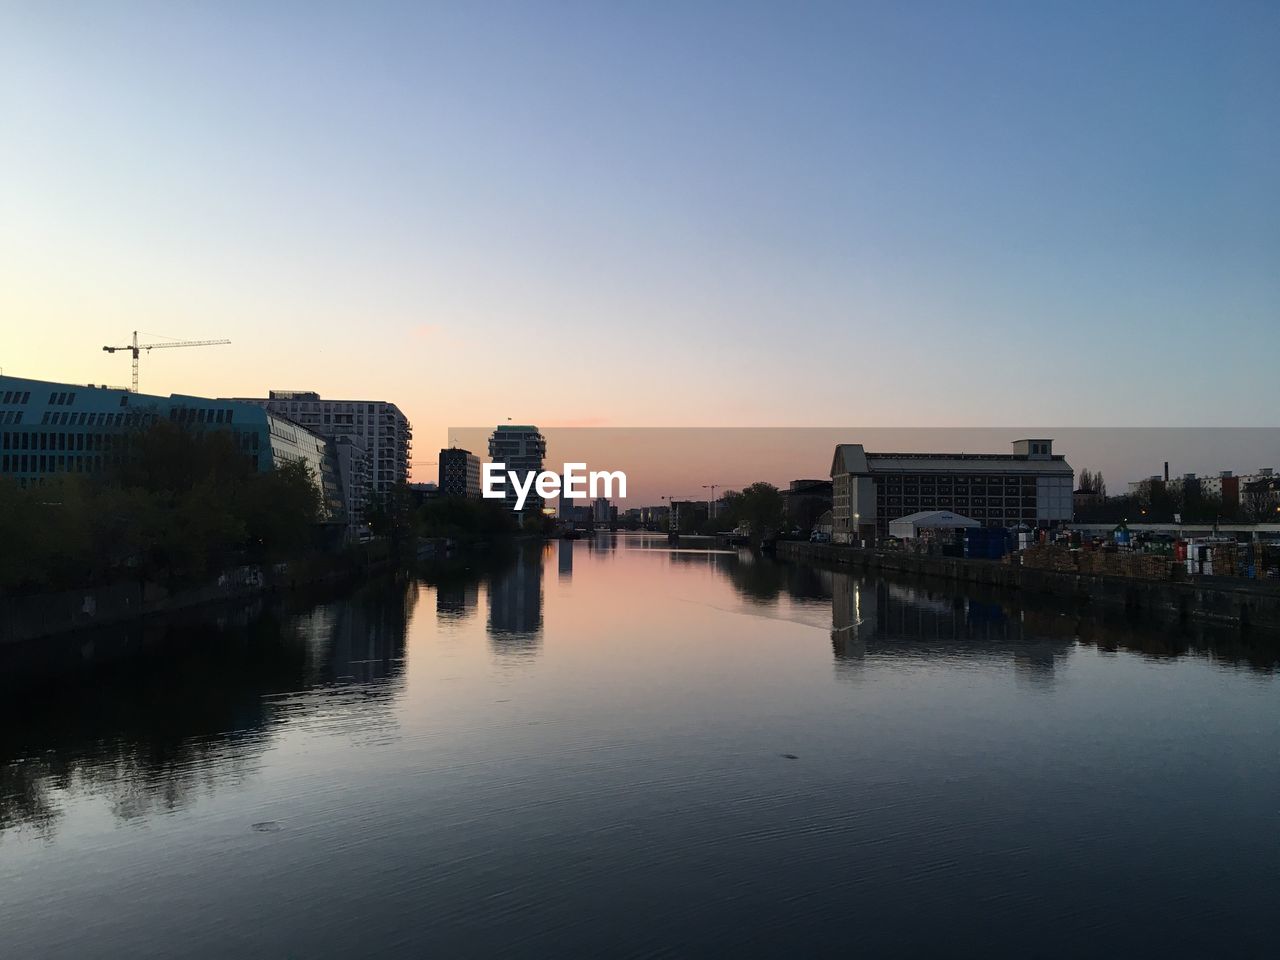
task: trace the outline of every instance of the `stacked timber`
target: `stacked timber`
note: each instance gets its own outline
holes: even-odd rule
[[[1239,576],[1238,549],[1234,543],[1212,545],[1209,551],[1209,558],[1212,564],[1212,573],[1216,576]]]
[[[1050,544],[1037,544],[1028,547],[1021,552],[1022,565],[1027,568],[1070,573],[1075,573],[1077,569],[1075,555],[1069,547]]]
[[[1081,555],[1080,569],[1082,573],[1139,579],[1166,580],[1171,577],[1173,564],[1168,556],[1150,553],[1093,551]]]

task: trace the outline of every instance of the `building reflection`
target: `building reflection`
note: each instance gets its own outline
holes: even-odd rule
[[[368,587],[348,600],[334,605],[332,629],[327,639],[328,655],[324,680],[333,683],[355,683],[375,686],[402,679],[404,671],[407,628],[417,597],[417,586],[404,581]]]
[[[394,723],[391,703],[401,688],[407,624],[417,592],[401,583],[381,585],[297,615],[278,604],[248,604],[235,615],[208,619],[180,618],[78,637],[66,650],[79,663],[53,656],[41,668],[52,672],[16,677],[8,672],[0,703],[0,831],[26,826],[48,837],[55,833],[65,804],[88,796],[103,800],[118,819],[129,820],[184,808],[197,796],[237,782],[253,772],[260,757],[289,724],[323,713],[330,727],[348,736]]]
[[[747,600],[766,605],[773,604],[783,597],[796,601],[827,601],[833,597],[833,574],[830,570],[806,564],[786,562],[742,548],[735,555],[726,555],[719,564],[737,591]]]
[[[509,564],[491,573],[487,583],[488,613],[487,631],[492,649],[503,656],[535,656],[542,641],[543,565],[544,544],[539,543],[521,545]]]
[[[478,606],[479,592],[479,581],[473,578],[466,579],[453,579],[442,581],[436,584],[436,611],[438,620],[462,622],[474,615]]]
[[[1078,645],[1092,645],[1104,650],[1123,651],[1161,659],[1192,655],[1243,665],[1270,674],[1280,666],[1280,650],[1264,636],[1251,636],[1231,627],[1193,623],[1160,623],[1122,611],[1085,608],[1057,598],[1015,596],[970,584],[965,592],[843,572],[833,572],[832,641],[836,663],[854,667],[871,652],[886,654],[999,656],[1011,659],[1022,678],[1035,682],[1051,682],[1057,665]]]
[[[572,580],[574,547],[576,541],[567,539],[559,539],[557,543],[557,562],[558,578],[562,581]]]
[[[736,555],[727,555],[721,566],[738,592],[747,600],[760,605],[774,605],[787,588],[787,573],[784,565],[770,558],[742,548]]]
[[[847,670],[857,666],[870,654],[921,657],[929,655],[1011,660],[1020,675],[1035,683],[1051,683],[1057,663],[1068,655],[1074,638],[1062,631],[1047,632],[1024,618],[1016,608],[1007,608],[996,600],[840,572],[832,573],[832,646],[837,665]]]

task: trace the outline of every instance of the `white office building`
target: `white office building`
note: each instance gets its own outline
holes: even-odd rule
[[[264,407],[275,415],[284,417],[315,433],[333,440],[348,436],[360,446],[365,456],[368,490],[370,494],[388,494],[394,486],[408,482],[412,445],[412,429],[409,420],[394,403],[375,400],[335,400],[323,398],[316,392],[271,390],[267,398],[237,398],[238,402],[255,404]]]

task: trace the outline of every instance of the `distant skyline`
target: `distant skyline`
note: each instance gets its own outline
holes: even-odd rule
[[[544,469],[559,472],[565,462],[586,462],[591,470],[622,470],[627,476],[625,507],[659,505],[663,496],[696,500],[711,499],[711,483],[718,494],[762,480],[784,488],[794,479],[828,479],[836,443],[862,443],[868,452],[1008,454],[1015,439],[1052,438],[1054,454],[1062,454],[1078,476],[1083,469],[1102,473],[1111,495],[1127,493],[1127,484],[1161,474],[1166,460],[1173,478],[1190,473],[1215,477],[1224,469],[1241,476],[1265,468],[1280,469],[1280,428],[1088,428],[1041,426],[949,428],[817,427],[763,428],[546,428],[547,449]],[[451,427],[450,438],[486,461],[487,438],[493,427]]]
[[[421,481],[452,423],[528,422],[548,426],[870,424],[876,426],[971,426],[1030,421],[1078,425],[1274,425],[1275,331],[1280,328],[1280,57],[1280,5],[1269,3],[742,3],[628,4],[552,3],[0,3],[0,367],[10,375],[71,382],[128,383],[128,356],[101,352],[136,329],[179,339],[231,338],[232,346],[161,352],[142,358],[143,392],[252,397],[277,387],[396,402],[413,421]]]

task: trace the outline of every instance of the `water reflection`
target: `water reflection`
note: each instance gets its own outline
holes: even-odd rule
[[[543,566],[547,551],[541,543],[522,544],[511,563],[490,573],[487,590],[489,608],[487,631],[493,651],[499,655],[530,659],[537,654],[542,642]]]
[[[869,652],[915,656],[964,653],[974,656],[1009,655],[1027,678],[1040,681],[1051,680],[1055,668],[1077,643],[1162,657],[1198,655],[1272,673],[1280,663],[1280,648],[1267,636],[1248,637],[1236,629],[1193,623],[1158,623],[1116,611],[1093,609],[1050,598],[1025,598],[967,584],[962,593],[955,585],[915,578],[895,580],[832,570],[832,646],[837,663],[847,665],[863,660]]]
[[[135,636],[76,637],[73,652],[90,658],[76,671],[59,661],[56,674],[8,683],[0,707],[0,832],[21,825],[52,837],[67,803],[86,796],[104,799],[115,818],[129,820],[183,808],[195,798],[252,774],[282,723],[324,710],[346,730],[386,728],[390,704],[402,682],[406,628],[417,593],[411,583],[382,583],[335,603],[323,604],[296,615],[277,605],[252,604],[235,616],[201,622],[189,619],[149,624]],[[149,647],[150,655],[104,660],[120,645]]]
[[[40,649],[57,681],[16,674],[14,650],[0,651],[0,675],[7,687],[0,701],[0,832],[19,825],[52,836],[68,802],[78,797],[98,797],[122,821],[182,808],[193,798],[252,775],[282,724],[323,713],[327,728],[368,741],[395,733],[394,704],[404,689],[406,635],[422,586],[403,581],[378,585],[298,614],[278,605],[248,604],[232,613],[152,624],[142,631],[88,636]],[[457,571],[434,586],[437,623],[458,625],[475,617],[483,588],[487,615],[483,634],[491,652],[508,664],[529,664],[544,642],[544,590],[569,588],[575,560],[607,560],[616,550],[647,550],[662,555],[650,569],[697,570],[732,587],[747,612],[796,619],[829,630],[833,662],[841,679],[859,678],[873,658],[1004,660],[1032,684],[1051,685],[1062,661],[1081,645],[1157,658],[1199,657],[1268,674],[1280,667],[1280,651],[1273,639],[1194,624],[1158,624],[1066,604],[919,579],[893,579],[785,562],[744,551],[668,550],[664,539],[607,534],[584,541],[524,545],[478,569]],[[554,551],[558,578],[548,587],[543,578]]]
[[[713,542],[688,539],[683,548],[669,553],[672,566],[699,566],[720,573],[750,607],[775,608],[784,600],[813,607],[829,604],[833,651],[837,664],[849,664],[865,656],[868,644],[884,653],[923,656],[935,648],[953,655],[968,649],[976,656],[1005,652],[1027,680],[1048,681],[1073,644],[1091,645],[1103,650],[1133,652],[1156,658],[1199,656],[1269,674],[1280,668],[1280,648],[1274,637],[1261,633],[1247,635],[1232,627],[1198,623],[1161,623],[1115,611],[1084,607],[1052,598],[1024,597],[971,584],[961,586],[927,578],[870,576],[815,564],[786,562],[746,550],[712,550]],[[644,550],[667,550],[665,538],[640,535],[623,538],[621,546]]]
[[[479,591],[479,581],[469,577],[452,577],[436,583],[436,606],[437,618],[441,621],[463,622],[475,614],[478,605]]]
[[[968,659],[1010,658],[1021,675],[1035,683],[1051,683],[1056,665],[1070,654],[1072,637],[1064,631],[1047,631],[994,601],[937,591],[880,579],[865,579],[846,573],[832,573],[832,646],[838,669],[844,674],[858,666],[871,653],[919,658],[963,656]]]
[[[1094,651],[1151,644],[1161,657],[1201,650],[1222,661],[1236,654],[1218,641],[1153,639],[1151,625],[1115,623],[1080,611],[932,580],[867,577],[760,557],[617,535],[573,543],[573,580],[561,580],[558,544],[453,559],[446,581],[390,584],[299,612],[256,604],[222,620],[129,640],[151,655],[67,673],[58,685],[16,686],[0,716],[0,956],[365,956],[594,956],[621,942],[634,955],[834,955],[848,947],[850,890],[857,896],[858,941],[875,954],[941,954],[956,937],[1010,956],[1052,933],[1062,956],[1086,953],[1097,929],[1078,930],[1078,916],[1104,917],[1107,937],[1129,953],[1267,955],[1274,812],[1275,682],[1187,660],[1177,670]],[[1008,923],[987,922],[994,903]]]

